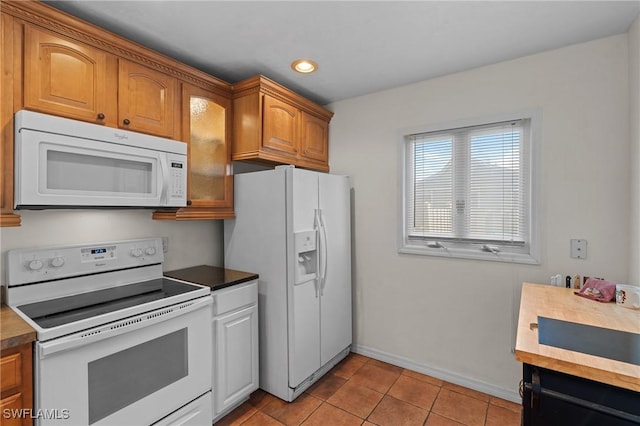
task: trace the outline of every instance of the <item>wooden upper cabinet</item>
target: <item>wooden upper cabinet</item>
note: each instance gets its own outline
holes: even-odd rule
[[[188,160],[187,207],[174,210],[165,210],[154,212],[154,219],[184,220],[189,219],[218,219],[233,218],[233,177],[231,169],[231,98],[227,97],[184,83],[182,91],[182,140],[188,143]]]
[[[323,163],[328,163],[328,131],[329,123],[325,120],[309,114],[305,112],[301,112],[301,128],[300,143],[301,155],[311,159],[319,161]]]
[[[13,124],[14,98],[16,92],[21,93],[22,62],[15,59],[22,58],[21,34],[12,16],[2,13],[5,7],[4,2],[0,8],[0,145],[0,226],[21,226],[21,217],[13,212],[14,192],[14,128]]]
[[[233,106],[234,110],[233,129],[234,141],[232,155],[233,160],[247,160],[273,164],[292,164],[300,167],[322,171],[328,171],[328,129],[333,113],[274,82],[262,76],[257,76],[233,85],[234,99]]]
[[[278,100],[268,95],[263,95],[263,134],[262,147],[281,151],[295,155],[298,151],[298,128],[299,112],[297,108],[287,103]]]
[[[0,173],[0,226],[20,226],[20,216],[14,212],[14,113],[23,109],[189,142],[189,162],[194,164],[188,182],[192,207],[166,213],[173,219],[203,219],[233,217],[233,177],[231,173],[231,109],[232,87],[224,81],[103,29],[62,12],[40,1],[3,1],[0,10]],[[191,116],[190,104],[202,102],[208,106],[204,116]]]
[[[123,59],[119,59],[118,90],[118,113],[119,121],[118,126],[124,129],[152,134],[163,137],[179,139],[179,129],[176,123],[179,110],[177,90],[178,90],[178,83],[176,78],[170,76],[143,66]]]
[[[179,100],[177,79],[163,73],[109,54],[99,49],[27,24],[25,28],[24,53],[24,108],[51,114],[169,138],[179,139]]]
[[[65,117],[116,126],[116,105],[115,58],[100,50],[27,24],[25,28],[24,53],[24,108]]]

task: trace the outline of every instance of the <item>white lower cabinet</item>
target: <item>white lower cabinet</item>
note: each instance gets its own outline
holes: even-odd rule
[[[217,421],[248,398],[252,392],[258,388],[259,373],[258,368],[258,310],[257,303],[258,297],[257,280],[255,280],[228,288],[211,292],[214,299],[214,311],[212,323],[213,335],[213,421]]]

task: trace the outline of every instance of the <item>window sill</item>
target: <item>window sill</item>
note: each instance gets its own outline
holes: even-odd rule
[[[431,248],[419,245],[405,245],[399,249],[399,253],[404,254],[420,255],[442,257],[456,259],[478,260],[510,263],[529,264],[535,265],[540,264],[539,260],[529,254],[508,252],[501,252],[495,253],[482,251],[478,249],[446,248]]]

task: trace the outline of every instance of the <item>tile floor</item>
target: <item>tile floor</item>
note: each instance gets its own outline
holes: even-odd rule
[[[287,403],[261,390],[254,392],[249,400],[218,422],[215,426],[241,425],[245,426],[296,425],[319,425],[323,426],[356,425],[398,426],[403,425],[448,426],[520,426],[520,405],[409,370],[352,353],[293,402]]]

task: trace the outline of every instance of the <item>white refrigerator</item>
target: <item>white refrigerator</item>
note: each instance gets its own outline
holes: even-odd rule
[[[280,166],[270,170],[234,175],[234,196],[235,220],[225,220],[224,231],[225,267],[259,273],[259,344],[260,388],[286,401],[293,400],[349,353],[352,340],[350,196],[350,181],[348,177],[297,169],[292,166]]]

